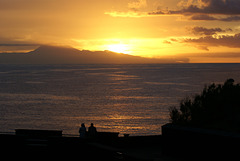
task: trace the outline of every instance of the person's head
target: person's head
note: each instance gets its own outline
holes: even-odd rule
[[[93,123],[91,123],[91,126],[93,126]]]
[[[81,127],[85,127],[85,124],[83,123],[82,122]]]

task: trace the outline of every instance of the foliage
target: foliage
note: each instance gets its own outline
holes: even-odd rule
[[[218,129],[225,130],[229,130],[240,131],[240,84],[234,84],[234,79],[228,79],[223,85],[219,84],[219,85],[214,84],[214,83],[204,88],[201,94],[199,94],[192,98],[188,97],[184,99],[180,102],[180,108],[172,107],[170,109],[170,114],[171,122],[174,124],[187,125],[201,127]]]

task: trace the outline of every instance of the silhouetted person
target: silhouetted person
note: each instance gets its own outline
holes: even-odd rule
[[[95,128],[92,122],[91,125],[88,129],[88,136],[91,137],[96,137],[97,133],[96,126]]]
[[[79,129],[79,133],[81,138],[84,138],[86,135],[86,128],[84,123],[82,123],[80,128]]]

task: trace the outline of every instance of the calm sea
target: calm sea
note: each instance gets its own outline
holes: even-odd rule
[[[169,106],[178,105],[180,100],[185,97],[200,93],[204,85],[212,83],[222,83],[228,78],[233,78],[238,84],[240,81],[240,64],[161,64],[159,65],[0,65],[0,131],[9,132],[14,132],[14,129],[24,128],[29,129],[42,129],[63,130],[63,134],[78,134],[78,129],[82,122],[88,126],[93,122],[99,131],[120,132],[120,135],[127,133],[131,135],[152,135],[161,134],[161,126],[169,121]]]

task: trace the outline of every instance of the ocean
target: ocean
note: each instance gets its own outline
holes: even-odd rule
[[[226,79],[233,78],[237,84],[240,82],[240,64],[159,64],[125,65],[0,65],[0,132],[13,132],[17,129],[36,129],[63,130],[63,134],[67,134],[78,135],[78,130],[82,122],[88,127],[93,122],[98,131],[109,132],[119,132],[120,136],[124,134],[129,134],[133,136],[140,135],[157,135],[161,134],[161,126],[169,122],[169,108],[172,106],[178,106],[181,99],[187,96],[193,96],[201,92],[204,86],[214,82],[217,84],[225,82]]]

